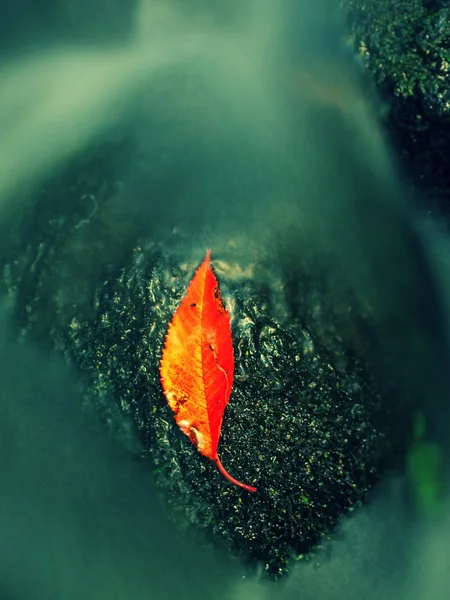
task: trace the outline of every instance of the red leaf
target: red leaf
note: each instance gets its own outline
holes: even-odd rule
[[[210,251],[208,251],[203,262],[197,270],[189,285],[185,296],[175,313],[169,326],[160,366],[160,374],[163,390],[169,405],[174,412],[177,424],[201,453],[214,461],[223,475],[235,484],[249,491],[255,492],[255,488],[239,482],[226,472],[218,457],[217,451],[224,411],[229,400],[233,383],[234,363],[232,340],[229,314],[224,307],[216,278],[210,264]]]

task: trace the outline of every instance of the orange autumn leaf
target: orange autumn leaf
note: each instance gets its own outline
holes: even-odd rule
[[[229,400],[233,383],[234,365],[233,350],[229,315],[223,304],[217,280],[211,266],[209,250],[203,262],[197,270],[189,285],[185,296],[173,317],[168,329],[160,365],[160,376],[163,390],[169,405],[174,412],[177,424],[201,453],[215,462],[221,473],[233,483],[249,491],[257,491],[254,487],[241,483],[228,474],[218,458],[218,446],[224,411]]]

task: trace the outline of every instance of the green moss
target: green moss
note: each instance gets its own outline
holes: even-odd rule
[[[443,507],[443,490],[444,456],[442,448],[437,444],[425,441],[426,425],[424,414],[417,411],[414,421],[414,440],[407,457],[407,471],[411,486],[414,503],[417,511],[424,516],[433,516],[439,514]]]

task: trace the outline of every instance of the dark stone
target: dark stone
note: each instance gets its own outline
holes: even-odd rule
[[[219,452],[222,462],[233,476],[259,488],[256,494],[247,493],[227,482],[210,460],[200,455],[179,429],[163,395],[159,379],[159,363],[167,326],[202,256],[199,252],[184,257],[186,244],[172,240],[170,252],[164,244],[149,243],[135,248],[131,259],[118,276],[109,279],[96,293],[96,320],[92,323],[72,319],[66,350],[85,372],[87,402],[95,402],[105,422],[130,449],[146,459],[181,528],[189,527],[190,535],[201,529],[216,543],[224,543],[249,563],[262,566],[270,576],[277,577],[287,571],[291,560],[311,551],[329,535],[343,515],[361,505],[367,493],[408,438],[408,418],[404,419],[402,403],[392,389],[382,388],[371,375],[363,359],[357,353],[358,344],[364,344],[364,316],[357,316],[351,327],[340,328],[325,295],[320,295],[322,273],[316,272],[308,282],[308,291],[294,317],[289,307],[283,286],[272,264],[270,278],[258,277],[258,265],[250,265],[252,276],[233,276],[233,265],[219,262],[217,272],[226,304],[231,309],[236,371],[232,396],[225,413]],[[135,446],[132,433],[137,428],[142,446]]]

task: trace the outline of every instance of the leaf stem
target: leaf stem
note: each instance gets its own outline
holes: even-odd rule
[[[231,482],[236,485],[250,492],[256,492],[258,488],[250,486],[239,481],[233,477],[226,471],[221,462],[218,456],[216,456],[215,461],[216,464],[219,470],[225,478],[226,478]]]

